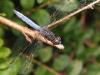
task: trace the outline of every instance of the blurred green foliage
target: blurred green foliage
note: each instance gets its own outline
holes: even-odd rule
[[[34,56],[35,54],[35,57],[33,58],[28,57],[28,59],[27,59],[23,57],[24,56],[20,57],[21,50],[23,50],[26,48],[25,47],[30,46],[29,44],[25,44],[25,40],[23,40],[23,35],[18,31],[14,29],[7,27],[5,26],[7,25],[0,24],[0,75],[22,75],[20,74],[27,75],[54,75],[58,73],[58,74],[65,75],[100,75],[100,3],[96,5],[95,4],[94,10],[88,10],[84,11],[73,17],[68,21],[64,23],[60,26],[54,29],[54,33],[62,37],[63,41],[62,42],[64,45],[65,49],[62,51],[56,49],[46,45],[45,46],[39,45],[37,49],[36,46],[34,48],[28,47],[31,48],[30,52],[33,51],[32,55]],[[13,10],[14,9],[18,10],[17,9],[21,12],[22,12],[28,16],[38,24],[41,26],[42,26],[46,25],[61,18],[78,9],[79,9],[85,5],[96,0],[0,0],[0,16],[3,16],[8,18],[18,23],[25,24],[14,15]],[[37,62],[33,61],[35,60],[39,61]],[[23,44],[24,46],[24,48],[22,48]]]

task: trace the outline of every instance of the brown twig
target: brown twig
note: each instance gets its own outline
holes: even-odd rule
[[[41,62],[36,59],[35,59],[31,56],[23,56],[27,58],[26,59],[30,61],[31,63],[36,64],[39,66],[43,67],[44,68],[50,72],[55,75],[60,75],[59,72],[58,72],[52,68],[45,64]],[[29,60],[29,58],[30,58],[30,59]]]
[[[40,62],[34,59],[33,58],[32,62],[37,64],[37,65],[41,66],[46,69],[50,72],[54,74],[55,75],[60,75],[58,72],[53,69],[49,67],[44,64],[43,64]]]
[[[63,44],[55,45],[50,41],[43,36],[37,31],[36,30],[32,30],[28,28],[18,24],[12,21],[0,16],[0,23],[2,23],[8,26],[16,29],[22,33],[25,33],[23,34],[27,37],[32,37],[34,39],[39,40],[45,43],[55,47],[59,49],[64,49],[64,46],[62,45]],[[26,37],[26,39],[27,39],[27,38]],[[29,41],[29,38],[28,39]]]
[[[63,17],[65,18],[62,18],[59,20],[48,25],[49,30],[50,29],[54,28],[58,26],[62,23],[68,20],[73,16],[83,11],[91,8],[92,10],[93,8],[93,6],[98,3],[100,2],[100,0],[97,0],[93,2],[78,10],[74,12],[69,14],[70,15]]]

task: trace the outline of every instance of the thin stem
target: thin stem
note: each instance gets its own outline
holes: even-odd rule
[[[32,62],[38,64],[40,66],[41,66],[46,69],[50,72],[54,74],[55,75],[61,75],[53,69],[49,67],[44,64],[43,64],[40,62],[34,59],[33,58]]]
[[[69,14],[69,15],[64,17],[64,18],[59,19],[61,20],[57,20],[57,21],[52,23],[48,25],[49,30],[50,29],[54,28],[58,26],[62,23],[70,19],[70,18],[83,11],[91,8],[92,10],[93,8],[93,6],[98,3],[100,2],[100,0],[97,0],[93,2],[78,10],[74,12]]]
[[[50,72],[55,75],[61,75],[59,73],[52,68],[46,65],[35,59],[31,56],[27,56],[25,56],[27,60],[29,60],[30,61],[34,64],[36,64],[46,69]],[[32,59],[30,60],[29,59],[29,57]]]

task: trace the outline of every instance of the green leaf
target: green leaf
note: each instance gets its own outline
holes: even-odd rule
[[[83,43],[85,39],[91,38],[93,34],[93,30],[91,29],[88,30],[83,34],[81,38],[79,38],[79,43]]]
[[[52,51],[51,47],[47,47],[43,49],[41,49],[38,51],[40,60],[44,62],[47,62],[49,59],[50,61],[50,59],[52,56]]]
[[[50,23],[50,17],[49,13],[45,10],[43,9],[39,9],[39,10],[33,13],[31,17],[32,19],[36,21],[39,25],[44,26],[42,25],[46,25]]]
[[[4,47],[0,47],[0,58],[6,58],[11,54],[11,50],[8,48]]]
[[[57,9],[61,11],[68,12],[74,11],[72,10],[77,9],[78,5],[78,4],[77,0],[61,0],[63,1],[60,0],[54,4],[52,5]]]
[[[2,26],[0,26],[0,37],[3,37],[4,34],[4,31]],[[0,24],[1,25],[1,24]]]
[[[20,3],[23,8],[27,10],[28,8],[28,10],[31,9],[32,9],[32,8],[35,4],[35,0],[20,0]]]
[[[4,44],[3,38],[2,40],[0,37],[0,46],[1,48]]]
[[[47,71],[48,70],[42,67],[38,67],[36,71],[35,70],[35,75],[45,75]]]
[[[46,0],[37,0],[37,1],[39,4],[44,2]]]
[[[96,47],[98,48],[93,52],[93,56],[98,57],[96,56],[100,56],[100,47]]]
[[[4,13],[6,13],[7,17],[9,17],[13,16],[13,11],[11,11],[15,8],[14,7],[13,3],[9,0],[5,0],[1,1],[0,5],[1,9],[0,10]]]
[[[93,37],[93,38],[96,44],[97,43],[100,41],[100,33],[97,31]]]
[[[100,75],[100,63],[97,64],[90,64],[87,68],[87,70],[86,74],[83,75]]]
[[[68,66],[69,62],[69,60],[67,56],[66,55],[62,55],[58,57],[54,60],[53,67],[55,70],[60,71],[64,69]]]
[[[56,72],[55,74],[51,72],[47,71],[45,75],[56,75]]]
[[[72,70],[70,71],[69,75],[80,75],[80,73],[83,67],[83,62],[79,60],[77,60],[71,63],[73,64],[70,66],[72,66]]]
[[[83,54],[83,53],[85,50],[85,48],[83,44],[79,44],[77,47],[77,49],[76,54],[78,58],[81,58]],[[84,58],[84,57],[83,56],[83,58]]]
[[[65,32],[71,31],[71,30],[75,28],[76,24],[77,21],[75,17],[73,17],[70,21],[65,24],[66,25],[63,30]]]
[[[3,69],[1,70],[8,68],[11,62],[11,59],[6,59],[8,60],[0,60],[0,69]]]
[[[18,57],[15,62],[14,60],[10,65],[9,63],[9,67],[7,69],[1,70],[0,71],[0,75],[17,75],[22,63],[20,59]]]

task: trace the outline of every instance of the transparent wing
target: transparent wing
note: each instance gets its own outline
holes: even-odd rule
[[[18,11],[17,10],[13,10],[14,12],[18,17],[19,18],[23,21],[29,25],[33,28],[37,30],[41,30],[41,27],[39,26],[27,17]]]
[[[20,49],[14,52],[13,56],[14,55],[14,58],[12,59],[12,63],[11,64],[16,63],[17,61],[20,58],[20,60],[22,60],[22,63],[20,67],[19,73],[20,75],[28,75],[28,73],[30,73],[32,70],[33,69],[33,63],[32,63],[33,58],[36,56],[37,53],[37,50],[36,50],[37,48],[36,48],[39,43],[38,44],[36,40],[32,40],[32,43],[30,43],[26,41],[23,41],[24,44],[23,47],[20,48]],[[17,46],[17,44],[19,44],[22,43],[20,41],[17,41],[19,43],[15,44]],[[14,46],[15,50],[17,49]],[[19,47],[19,45],[18,46]],[[14,55],[15,54],[15,55]]]

